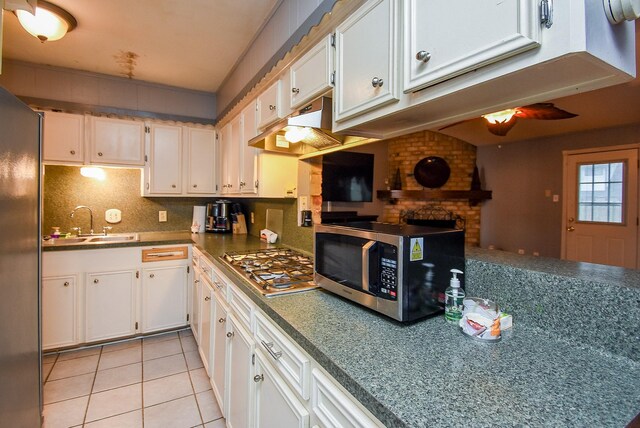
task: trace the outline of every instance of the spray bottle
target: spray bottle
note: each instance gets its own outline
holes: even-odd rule
[[[464,273],[457,269],[451,269],[452,277],[450,281],[450,286],[445,291],[445,321],[458,324],[460,319],[462,318],[463,302],[465,295],[464,291],[460,287],[460,282],[456,275]]]

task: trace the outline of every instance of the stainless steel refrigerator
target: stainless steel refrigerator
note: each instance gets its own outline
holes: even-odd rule
[[[0,426],[33,428],[41,425],[41,401],[40,295],[40,116],[0,86]]]

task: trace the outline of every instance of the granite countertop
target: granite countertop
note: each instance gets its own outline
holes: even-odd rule
[[[322,290],[316,290],[266,299],[243,278],[217,258],[225,252],[271,247],[255,237],[244,235],[193,234],[186,232],[140,234],[141,241],[132,245],[154,245],[193,242],[277,324],[383,423],[388,427],[491,426],[576,426],[623,427],[640,411],[640,362],[565,338],[549,330],[518,322],[518,314],[514,312],[514,327],[500,342],[492,344],[476,342],[462,335],[456,326],[447,324],[441,315],[406,326]],[[605,278],[607,269],[589,266],[550,265],[547,259],[533,262],[483,250],[468,250],[466,258],[544,272],[580,275],[584,269],[585,275],[596,278],[599,270]],[[609,280],[627,284],[634,272],[624,272]]]
[[[142,246],[160,245],[181,244],[192,243],[192,234],[188,231],[171,231],[167,232],[138,232],[139,240],[137,241],[110,243],[96,243],[64,245],[64,238],[59,239],[59,243],[49,246],[43,245],[41,250],[45,252],[52,251],[66,251],[92,249],[114,248]]]
[[[391,427],[488,426],[576,426],[623,427],[640,411],[640,363],[625,357],[580,344],[544,330],[519,323],[515,314],[515,326],[499,343],[491,344],[476,342],[462,335],[456,326],[448,324],[439,316],[408,325],[403,325],[322,290],[317,290],[267,299],[216,257],[231,249],[251,249],[266,245],[248,237],[243,243],[236,238],[204,236],[193,239],[200,248],[208,253],[211,260],[290,336],[384,424]],[[481,257],[481,252],[467,257]]]

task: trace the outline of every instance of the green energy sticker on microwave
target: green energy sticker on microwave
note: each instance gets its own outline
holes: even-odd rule
[[[423,260],[423,238],[410,238],[410,261],[418,261]]]

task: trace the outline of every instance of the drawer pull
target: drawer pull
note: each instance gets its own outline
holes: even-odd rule
[[[231,338],[235,335],[234,334],[233,332],[229,332],[225,335],[229,338]]]
[[[264,380],[264,375],[262,374],[260,375],[255,375],[253,379],[255,383],[256,382],[257,383]]]
[[[209,296],[205,296],[204,300],[206,301],[210,301],[211,298]]]
[[[266,343],[265,341],[261,341],[261,343],[263,346],[272,357],[277,360],[278,359],[282,356],[282,352],[278,351],[276,352],[272,350],[273,344],[274,343]]]
[[[227,320],[224,318],[219,318],[218,322],[221,323],[223,323]]]

